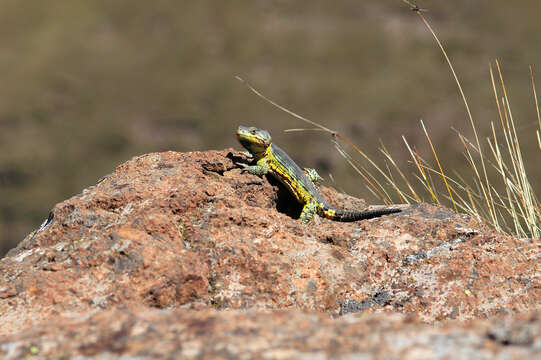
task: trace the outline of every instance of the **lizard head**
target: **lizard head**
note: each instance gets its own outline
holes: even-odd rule
[[[239,127],[236,132],[237,137],[242,146],[248,150],[252,154],[257,158],[263,155],[266,150],[270,146],[272,139],[269,133],[265,130],[254,127],[240,126]]]

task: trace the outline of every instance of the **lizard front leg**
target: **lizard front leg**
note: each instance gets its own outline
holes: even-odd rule
[[[242,163],[235,163],[238,165],[242,166],[243,170],[247,171],[251,174],[256,175],[260,177],[267,174],[270,170],[266,162],[267,161],[261,161],[265,159],[260,159],[262,160],[258,161],[256,165],[249,165]]]

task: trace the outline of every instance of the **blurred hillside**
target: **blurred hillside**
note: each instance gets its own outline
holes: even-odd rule
[[[418,119],[424,120],[446,168],[464,169],[461,145],[450,127],[472,134],[459,93],[439,50],[419,19],[400,1],[224,1],[67,1],[23,2],[11,0],[0,3],[0,254],[4,253],[43,221],[54,204],[80,192],[121,163],[138,154],[167,150],[184,151],[238,147],[233,132],[238,124],[261,126],[303,166],[318,168],[323,176],[332,173],[338,188],[374,202],[358,176],[353,173],[335,151],[327,136],[314,132],[283,134],[283,129],[306,126],[255,97],[233,77],[239,74],[278,103],[344,134],[378,160],[378,139],[382,139],[400,163],[408,160],[400,135],[404,136],[429,157]],[[518,5],[502,0],[419,1],[449,52],[467,94],[475,118],[485,138],[490,121],[498,120],[488,73],[488,62],[500,58],[527,159],[537,156],[533,134],[537,123],[528,70],[530,64],[541,73],[541,48],[539,44],[541,1],[525,0]],[[540,185],[541,173],[530,166],[533,185]]]

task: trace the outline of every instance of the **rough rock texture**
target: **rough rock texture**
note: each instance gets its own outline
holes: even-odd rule
[[[515,239],[498,234],[464,215],[425,204],[403,207],[403,213],[355,223],[339,223],[324,219],[304,225],[298,219],[300,208],[286,191],[273,180],[244,173],[233,164],[243,156],[231,149],[196,153],[163,153],[143,155],[127,162],[92,187],[54,207],[49,221],[0,261],[0,356],[12,358],[28,355],[55,357],[81,355],[111,357],[127,354],[136,356],[171,355],[214,358],[285,358],[343,356],[362,354],[385,358],[407,354],[413,358],[454,355],[452,347],[460,347],[462,356],[480,357],[541,355],[541,305],[540,248],[536,241]],[[322,192],[337,207],[364,209],[364,202],[323,187]]]
[[[24,357],[29,354],[35,354],[44,358],[59,357],[76,354],[107,359],[123,355],[152,358],[259,359],[320,359],[331,358],[368,359],[372,358],[397,359],[531,359],[541,356],[541,314],[522,314],[513,320],[503,319],[494,321],[478,320],[474,322],[445,324],[439,327],[430,326],[402,314],[350,314],[337,319],[331,319],[322,313],[304,312],[297,310],[232,310],[218,311],[210,309],[199,311],[177,310],[114,311],[110,310],[42,326],[3,338],[0,354],[8,358]]]

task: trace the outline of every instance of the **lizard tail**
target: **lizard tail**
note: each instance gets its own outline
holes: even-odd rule
[[[356,211],[349,211],[339,210],[327,207],[323,208],[323,214],[326,218],[337,221],[345,222],[349,222],[368,219],[374,218],[394,213],[401,212],[402,210],[395,208],[391,208],[375,210],[363,211],[360,212]]]

